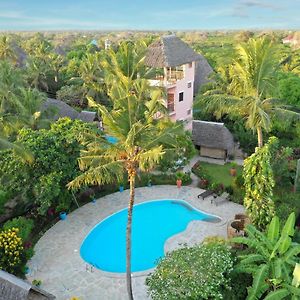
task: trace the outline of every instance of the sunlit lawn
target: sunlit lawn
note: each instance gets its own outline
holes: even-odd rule
[[[234,177],[230,175],[230,171],[231,165],[228,163],[224,165],[220,165],[203,162],[201,162],[200,165],[203,169],[205,173],[206,173],[212,178],[213,182],[217,183],[221,183],[225,186],[230,186],[234,178]],[[242,174],[242,169],[241,165],[236,167],[237,171],[237,175]]]

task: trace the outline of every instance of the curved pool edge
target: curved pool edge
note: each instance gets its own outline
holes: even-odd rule
[[[166,245],[169,240],[177,236],[182,234],[188,230],[190,224],[194,222],[200,223],[201,222],[212,224],[219,224],[222,226],[224,219],[218,215],[207,212],[205,210],[199,209],[195,207],[187,201],[182,199],[157,199],[153,200],[146,200],[143,202],[134,204],[134,206],[138,206],[153,202],[166,201],[182,202],[186,205],[190,207],[197,212],[203,213],[216,218],[220,220],[217,222],[212,222],[201,220],[192,220],[186,225],[185,229],[171,236],[165,240],[163,248],[164,250],[164,255],[171,250],[166,250]],[[79,252],[81,258],[84,263],[94,270],[98,272],[104,276],[112,278],[126,278],[126,272],[110,272],[102,270],[87,262],[83,258]],[[81,247],[91,232],[98,226],[103,222],[114,215],[118,214],[120,212],[129,209],[126,207],[115,212],[104,218],[91,228],[89,232],[87,233],[80,246]],[[145,270],[133,272],[131,274],[132,278],[143,277],[147,276],[154,271],[156,267]]]

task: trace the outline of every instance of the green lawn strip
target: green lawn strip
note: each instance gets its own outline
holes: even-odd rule
[[[230,171],[231,165],[229,164],[221,165],[213,164],[205,162],[201,162],[200,165],[207,174],[212,178],[213,182],[220,184],[222,183],[225,187],[231,186],[233,179],[236,178],[230,175]],[[242,169],[241,165],[236,167],[237,171],[237,175],[243,174],[242,173]]]

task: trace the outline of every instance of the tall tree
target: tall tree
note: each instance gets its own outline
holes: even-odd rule
[[[92,104],[98,108],[102,116],[105,129],[107,133],[117,138],[118,142],[115,144],[109,144],[104,137],[93,136],[88,140],[86,150],[82,151],[79,161],[80,169],[85,172],[69,183],[69,188],[78,188],[83,185],[100,185],[122,179],[126,171],[130,187],[130,196],[128,204],[128,213],[126,235],[126,267],[127,287],[129,299],[133,299],[131,276],[131,239],[133,208],[135,197],[135,184],[136,176],[139,171],[146,171],[152,168],[158,163],[165,153],[165,149],[164,144],[174,148],[175,136],[178,126],[166,127],[164,119],[156,120],[155,116],[158,111],[162,112],[166,110],[159,91],[152,91],[150,100],[140,95],[145,95],[145,89],[150,89],[146,79],[138,79],[131,83],[132,89],[141,93],[127,93],[128,87],[125,89],[122,97],[114,99],[114,107],[112,111],[108,111],[106,107],[92,102]]]
[[[4,35],[0,37],[0,59],[4,60],[8,60],[14,63],[16,63],[17,57],[15,52],[12,47],[10,40],[7,36]]]
[[[239,45],[236,50],[236,54],[237,58],[229,68],[229,75],[230,80],[228,85],[220,84],[216,83],[213,88],[199,97],[195,105],[196,108],[212,112],[219,118],[225,114],[242,117],[245,121],[245,126],[250,129],[257,132],[258,146],[263,147],[263,131],[269,132],[271,128],[273,116],[284,119],[291,118],[300,118],[300,114],[290,110],[278,100],[271,97],[275,86],[274,80],[278,65],[274,57],[274,48],[271,42],[265,38],[250,39],[247,44]]]
[[[133,92],[131,82],[139,78],[150,78],[153,74],[153,69],[147,67],[144,63],[145,56],[147,44],[142,40],[135,43],[128,42],[124,42],[120,43],[118,50],[110,49],[106,54],[102,62],[102,66],[105,71],[105,82],[108,90],[108,94],[111,98],[115,98],[115,93],[118,93],[118,87],[123,90],[130,86],[131,92]]]

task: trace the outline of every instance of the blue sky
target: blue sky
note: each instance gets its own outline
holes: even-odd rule
[[[75,29],[92,30],[145,29],[161,30],[216,29],[250,29],[263,28],[286,29],[300,29],[300,0],[191,0],[116,0],[86,0],[82,1],[76,0],[0,0],[0,30],[66,30]]]

